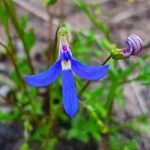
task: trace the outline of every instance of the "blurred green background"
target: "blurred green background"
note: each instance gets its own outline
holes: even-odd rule
[[[150,150],[150,122],[149,118],[150,98],[150,66],[149,68],[150,58],[149,52],[150,44],[150,12],[150,0],[1,0],[0,3],[0,102],[0,150]],[[109,59],[110,69],[108,75],[105,79],[99,82],[93,82],[84,90],[85,81],[75,77],[78,94],[80,98],[80,106],[79,111],[73,119],[70,119],[63,110],[61,88],[61,77],[49,87],[39,89],[26,86],[22,77],[28,74],[37,73],[48,68],[54,61],[54,53],[57,49],[57,44],[55,39],[56,31],[61,24],[65,24],[71,28],[72,32],[72,38],[71,49],[74,57],[87,64],[96,65],[102,64],[110,54],[111,49],[116,48],[125,48],[124,42],[127,37],[132,34],[138,35],[143,41],[143,50],[139,57],[132,57],[122,60]]]

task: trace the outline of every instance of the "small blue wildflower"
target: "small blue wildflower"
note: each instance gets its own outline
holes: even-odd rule
[[[63,102],[64,108],[66,112],[71,118],[77,113],[78,109],[78,98],[75,86],[75,82],[73,76],[73,72],[80,77],[87,80],[99,80],[103,79],[106,75],[107,74],[109,65],[97,66],[90,66],[83,64],[74,58],[73,57],[70,48],[68,40],[68,33],[65,33],[65,27],[63,27],[58,30],[59,46],[59,51],[58,60],[47,70],[41,73],[34,75],[30,75],[23,77],[27,84],[28,84],[35,87],[44,87],[49,85],[55,81],[61,73],[62,77],[62,84]]]

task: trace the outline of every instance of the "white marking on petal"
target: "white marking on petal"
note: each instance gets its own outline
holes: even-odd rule
[[[68,61],[63,60],[65,61],[62,61],[61,66],[62,64],[62,70],[66,70],[71,69],[71,63],[68,59]]]
[[[135,35],[131,35],[138,39],[141,43],[142,44],[143,43],[141,39],[137,36]]]

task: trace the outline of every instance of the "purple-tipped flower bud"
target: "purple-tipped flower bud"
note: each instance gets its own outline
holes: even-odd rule
[[[115,59],[123,59],[131,56],[132,55],[136,56],[141,52],[143,47],[142,45],[142,41],[139,37],[135,35],[132,35],[128,37],[125,41],[125,43],[127,47],[122,49],[118,49],[115,47],[111,49],[111,57]]]
[[[132,55],[136,56],[137,55],[142,51],[142,41],[139,37],[135,35],[133,35],[129,36],[126,40],[125,43],[127,46],[128,47],[122,50],[122,55],[126,57],[128,57]]]

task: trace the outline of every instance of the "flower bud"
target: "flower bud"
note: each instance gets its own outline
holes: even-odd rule
[[[117,59],[123,59],[131,56],[131,55],[135,56],[139,55],[139,54],[142,50],[143,46],[142,45],[142,41],[139,37],[135,35],[132,35],[128,37],[125,41],[125,43],[127,47],[122,49],[119,49],[115,48],[111,50],[111,54],[112,58]]]
[[[122,54],[125,56],[129,56],[132,55],[137,56],[142,50],[142,41],[139,37],[135,35],[133,35],[129,36],[126,40],[125,43],[127,46],[128,47],[122,50]]]
[[[68,26],[62,26],[58,29],[57,33],[58,45],[60,42],[61,41],[65,43],[66,42],[70,44],[72,40],[70,27]]]

